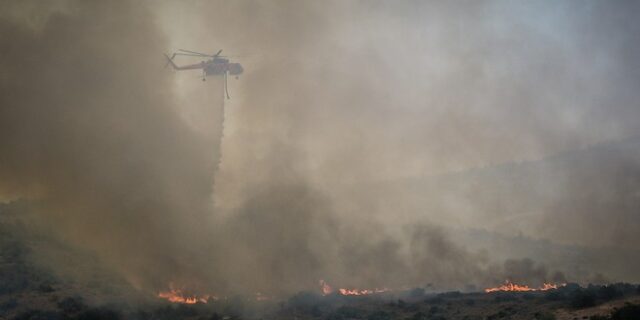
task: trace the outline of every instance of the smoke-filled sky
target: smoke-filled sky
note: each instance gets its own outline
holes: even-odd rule
[[[51,231],[65,241],[91,251],[141,290],[161,290],[172,281],[196,291],[291,293],[315,288],[320,278],[339,286],[399,287],[433,285],[446,289],[495,284],[508,277],[534,283],[553,280],[588,281],[600,273],[612,280],[639,281],[640,187],[640,107],[638,103],[640,40],[639,5],[633,2],[423,1],[121,1],[99,2],[69,0],[43,3],[36,1],[0,1],[0,201],[26,199],[33,204],[33,225]],[[223,100],[221,79],[214,76],[202,83],[199,71],[174,72],[164,66],[163,56],[180,48],[211,53],[220,49],[244,66],[245,73],[229,80],[230,100]],[[194,62],[181,56],[178,65]]]

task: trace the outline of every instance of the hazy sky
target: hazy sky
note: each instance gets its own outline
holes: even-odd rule
[[[310,2],[248,2],[216,3],[204,1],[191,1],[184,4],[168,2],[158,7],[160,27],[167,33],[171,49],[186,48],[214,52],[219,48],[230,54],[248,55],[237,58],[249,67],[243,81],[232,82],[232,88],[238,92],[228,111],[260,113],[268,109],[287,114],[286,123],[277,122],[281,134],[287,131],[302,142],[311,170],[337,169],[340,177],[361,174],[370,179],[431,174],[515,160],[537,159],[563,150],[580,148],[594,143],[637,134],[635,90],[637,79],[633,52],[637,52],[633,3],[565,2],[542,1],[537,3],[496,1],[438,3],[432,2],[339,1],[317,4]],[[238,117],[229,116],[229,130],[242,125]],[[253,98],[262,104],[247,111],[244,103],[253,103]],[[270,80],[256,89],[258,78]],[[251,123],[259,131],[261,123]]]

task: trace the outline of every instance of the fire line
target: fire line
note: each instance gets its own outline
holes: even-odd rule
[[[516,291],[520,292],[533,291],[545,291],[558,288],[564,286],[565,284],[544,283],[542,287],[532,288],[526,285],[521,285],[515,284],[508,280],[506,280],[504,285],[497,287],[491,288],[487,288],[484,290],[486,293],[502,291]]]

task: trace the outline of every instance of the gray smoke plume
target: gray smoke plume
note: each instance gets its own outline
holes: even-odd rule
[[[393,227],[418,221],[458,228],[477,228],[512,236],[522,235],[591,251],[605,246],[620,248],[637,241],[638,220],[633,213],[638,204],[636,194],[637,145],[632,143],[639,132],[635,89],[639,80],[634,53],[638,53],[638,25],[632,15],[638,9],[635,3],[604,4],[597,2],[574,4],[507,2],[500,1],[447,3],[408,1],[393,4],[380,1],[315,3],[298,1],[256,4],[251,2],[213,3],[194,1],[191,9],[169,4],[161,13],[172,41],[189,46],[205,46],[210,52],[219,47],[256,56],[243,59],[249,71],[231,88],[242,92],[242,101],[229,110],[229,124],[236,130],[225,138],[222,178],[224,182],[216,197],[237,210],[256,193],[284,183],[311,185],[329,200],[342,225],[369,232],[361,221],[378,221],[372,232],[397,233]],[[634,266],[614,272],[619,279],[637,279]],[[188,29],[172,22],[177,11],[190,18]],[[514,247],[503,252],[520,255]],[[403,234],[403,244],[413,236]],[[598,144],[611,144],[611,148],[600,148]],[[617,175],[621,170],[628,178]]]
[[[138,286],[153,286],[155,280],[164,282],[164,273],[197,272],[199,241],[207,231],[201,222],[207,220],[212,183],[213,156],[205,139],[197,135],[182,121],[174,108],[171,83],[162,68],[161,54],[165,48],[165,40],[145,5],[126,1],[104,2],[67,1],[58,3],[56,8],[41,7],[35,2],[3,2],[0,37],[3,49],[1,57],[0,112],[0,188],[3,198],[28,198],[37,201],[41,216],[36,221],[43,226],[54,229],[67,240],[98,252],[107,264],[111,264]]]
[[[164,28],[174,43],[214,51],[219,48],[250,56],[241,59],[248,72],[230,86],[241,94],[241,101],[229,109],[228,123],[235,131],[225,137],[221,186],[215,197],[234,215],[241,215],[246,203],[284,185],[310,187],[327,200],[339,227],[353,233],[359,252],[353,260],[366,261],[374,255],[378,235],[391,251],[385,257],[398,271],[420,259],[405,256],[415,235],[402,226],[406,224],[431,224],[431,239],[450,243],[452,265],[467,263],[470,269],[443,276],[461,282],[495,277],[504,280],[504,259],[523,259],[531,255],[549,265],[548,278],[554,278],[554,270],[568,270],[569,279],[587,281],[591,272],[609,272],[617,279],[637,280],[638,257],[626,244],[638,243],[637,194],[638,182],[634,173],[640,163],[635,142],[639,128],[635,89],[640,79],[633,54],[638,52],[638,26],[633,16],[639,7],[634,3],[603,4],[595,1],[576,4],[509,2],[498,1],[447,3],[408,1],[393,4],[381,1],[316,3],[295,1],[214,3],[194,1],[189,8],[172,4],[160,10]],[[465,232],[469,227],[519,239],[498,252],[489,244],[481,248]],[[449,270],[447,264],[431,258],[431,270]],[[434,225],[453,227],[457,232],[448,237]],[[344,268],[362,275],[369,263]],[[325,248],[332,253],[350,247],[346,242]],[[547,253],[535,247],[538,241],[549,241]],[[376,276],[383,277],[384,263],[378,263]],[[610,264],[606,252],[619,252]],[[175,23],[176,18],[188,20],[188,27]],[[531,270],[534,283],[543,278]],[[350,261],[343,257],[328,261]],[[442,277],[431,276],[437,283]]]

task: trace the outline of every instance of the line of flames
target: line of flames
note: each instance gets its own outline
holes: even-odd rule
[[[170,283],[168,291],[162,291],[157,294],[158,297],[166,300],[173,303],[187,304],[206,303],[210,301],[215,301],[220,299],[218,296],[210,294],[200,295],[188,295],[184,293],[181,289],[177,289]],[[269,296],[259,292],[255,293],[253,298],[257,301],[264,301],[273,299]],[[228,297],[222,297],[225,301]]]
[[[357,296],[388,292],[391,290],[386,288],[364,289],[354,289],[340,288],[335,291],[327,282],[323,280],[319,280],[320,287],[323,295],[327,295],[331,294],[335,292],[341,295],[350,296]]]
[[[188,295],[184,293],[181,289],[174,288],[173,284],[169,284],[169,291],[162,291],[158,293],[158,297],[165,299],[170,302],[174,303],[191,304],[202,303],[206,303],[210,300],[217,300],[218,298],[213,295]]]
[[[488,288],[484,290],[487,293],[501,291],[516,291],[520,292],[533,291],[545,291],[558,288],[564,286],[565,284],[544,283],[542,287],[532,288],[526,285],[521,285],[515,284],[507,280],[504,285],[497,287],[492,288]]]
[[[186,295],[182,290],[174,288],[173,285],[170,285],[169,291],[163,291],[158,293],[158,297],[173,303],[193,304],[200,303],[207,303],[211,300],[218,300],[218,297],[214,295]],[[323,280],[319,280],[320,287],[323,295],[328,295],[334,293],[346,296],[358,296],[389,292],[391,290],[386,288],[364,289],[353,289],[341,288],[334,290],[328,283]],[[486,293],[502,291],[515,291],[519,292],[534,291],[543,291],[560,288],[566,284],[544,283],[542,287],[534,288],[524,285],[515,284],[507,280],[504,285],[492,288],[487,288],[484,290]],[[255,294],[255,299],[259,301],[269,300],[269,297],[259,292]]]

